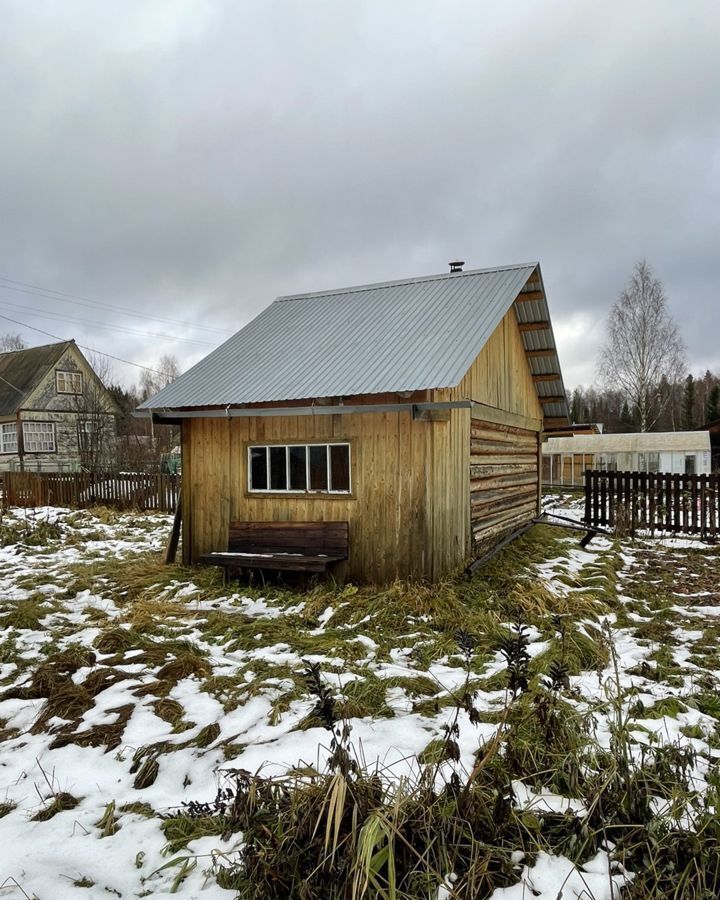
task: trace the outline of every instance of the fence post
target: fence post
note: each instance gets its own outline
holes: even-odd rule
[[[591,472],[588,468],[584,473],[585,495],[585,509],[584,520],[587,525],[596,524],[592,521],[591,494]]]

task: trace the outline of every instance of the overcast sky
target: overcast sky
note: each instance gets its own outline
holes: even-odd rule
[[[465,259],[468,269],[540,259],[567,387],[592,383],[606,315],[638,259],[645,257],[666,287],[672,313],[680,323],[693,373],[720,369],[720,4],[717,0],[467,0],[294,0],[54,0],[0,0],[0,315],[151,367],[162,353],[174,353],[184,369],[248,321],[277,295],[446,271],[448,259]],[[0,318],[0,333],[20,331],[31,345],[50,338]],[[140,371],[116,362],[115,379],[134,382]],[[50,289],[94,301],[88,304],[38,295]],[[30,294],[7,280],[41,286]]]

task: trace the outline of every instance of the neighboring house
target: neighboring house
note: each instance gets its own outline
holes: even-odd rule
[[[0,471],[16,470],[37,471],[74,471],[84,468],[94,468],[114,458],[116,405],[73,340],[0,354]]]
[[[181,424],[183,473],[183,552],[186,563],[227,546],[229,521],[349,521],[350,555],[337,577],[378,584],[399,577],[438,579],[479,551],[531,520],[539,508],[539,437],[543,427],[567,424],[567,406],[539,264],[469,271],[279,298],[232,338],[139,408],[157,422]]]
[[[707,431],[578,435],[571,437],[551,437],[542,445],[543,461],[543,482],[548,485],[580,486],[584,484],[584,472],[588,469],[609,471],[659,472],[677,474],[709,474],[711,470],[710,436]]]

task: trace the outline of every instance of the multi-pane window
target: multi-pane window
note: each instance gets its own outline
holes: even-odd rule
[[[63,371],[58,370],[56,373],[56,388],[58,393],[79,394],[83,394],[83,377],[81,372]]]
[[[0,453],[17,453],[17,431],[15,423],[4,423],[0,428]]]
[[[23,446],[24,452],[30,453],[37,452],[55,452],[56,448],[55,439],[55,424],[51,422],[27,421],[29,422],[23,422]]]
[[[350,493],[350,446],[346,443],[306,444],[252,446],[248,448],[248,485],[250,491]]]
[[[82,451],[87,451],[92,448],[94,441],[94,437],[96,430],[96,424],[91,420],[81,420],[78,424],[78,437],[79,449]]]

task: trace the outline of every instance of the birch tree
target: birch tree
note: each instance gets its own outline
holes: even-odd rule
[[[608,316],[606,341],[600,352],[599,372],[606,385],[623,392],[635,410],[640,431],[644,432],[652,430],[667,403],[666,392],[661,391],[661,383],[679,383],[686,370],[684,344],[677,327],[670,314],[662,284],[654,275],[645,260],[635,264],[631,278],[613,306]]]

